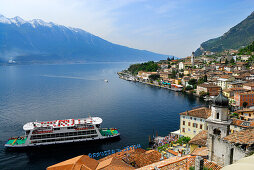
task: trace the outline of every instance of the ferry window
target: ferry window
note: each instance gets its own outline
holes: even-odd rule
[[[54,128],[54,130],[60,130],[60,128]]]

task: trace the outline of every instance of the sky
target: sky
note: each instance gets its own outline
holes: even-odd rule
[[[181,58],[189,55],[199,47],[201,43],[209,39],[218,37],[243,20],[254,11],[254,0],[0,0],[0,13],[6,17],[10,18],[18,16],[26,20],[41,19],[47,22],[53,22],[62,25],[80,28],[104,39],[114,43],[134,48],[147,50],[163,54],[173,55]]]

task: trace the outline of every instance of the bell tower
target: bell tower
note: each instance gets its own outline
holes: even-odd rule
[[[192,68],[194,66],[195,58],[194,54],[195,55],[194,51],[193,53],[192,51],[191,60]]]
[[[214,149],[215,141],[217,141],[226,136],[229,135],[231,121],[228,118],[228,112],[229,114],[228,105],[229,101],[227,97],[225,97],[222,93],[222,91],[221,90],[218,96],[214,98],[211,109],[211,116],[206,120],[208,128],[208,138],[207,143],[209,151],[209,158],[212,162],[214,155]]]

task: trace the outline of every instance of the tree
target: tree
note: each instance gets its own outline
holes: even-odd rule
[[[203,84],[204,82],[204,78],[200,78],[200,80],[199,78],[197,84]]]
[[[179,77],[181,78],[185,75],[183,73],[179,73]]]
[[[247,102],[243,102],[243,106],[245,109],[248,105],[248,103]]]
[[[129,71],[134,75],[135,75],[140,71],[149,72],[153,72],[157,71],[159,67],[158,64],[153,61],[148,61],[150,62],[147,62],[139,64],[134,64],[129,67],[128,70]]]
[[[189,84],[193,86],[193,87],[197,84],[197,80],[195,79],[190,79],[188,83]]]
[[[177,71],[173,70],[172,73],[171,78],[176,78]]]
[[[236,61],[232,58],[230,61],[231,64],[234,64],[235,62]]]
[[[202,91],[199,93],[200,97],[204,97],[205,96],[209,94],[203,91]]]
[[[158,74],[151,74],[150,76],[149,74],[149,79],[154,81],[159,79],[160,77],[160,75]]]
[[[186,90],[192,90],[192,87],[188,85],[185,89]]]
[[[207,82],[207,75],[205,73],[203,80],[204,78],[204,82]]]

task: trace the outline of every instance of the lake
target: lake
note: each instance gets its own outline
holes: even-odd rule
[[[198,98],[188,95],[142,84],[123,80],[118,78],[117,72],[127,68],[131,63],[89,63],[87,64],[45,65],[28,65],[6,66],[0,66],[0,165],[1,169],[45,169],[46,167],[73,157],[84,154],[112,149],[120,149],[128,145],[139,144],[144,148],[148,148],[148,136],[153,134],[153,130],[158,132],[159,135],[164,136],[171,132],[179,129],[179,113],[204,104]],[[88,117],[89,112],[93,116],[97,116],[103,119],[102,127],[113,127],[118,128],[121,134],[121,139],[113,142],[87,143],[83,143],[79,145],[56,147],[52,147],[48,149],[40,149],[20,151],[13,151],[5,150],[3,145],[5,144],[9,137],[23,135],[23,125],[28,122],[37,120],[42,121],[73,118],[83,118]],[[109,82],[104,81],[106,78]]]

